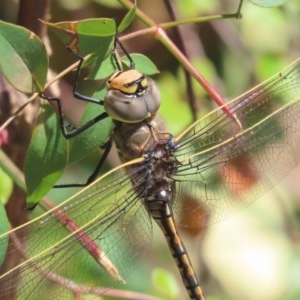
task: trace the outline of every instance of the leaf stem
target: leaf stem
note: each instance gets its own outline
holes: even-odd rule
[[[205,17],[201,17],[189,18],[181,20],[174,21],[162,23],[160,25],[161,28],[165,29],[169,29],[175,27],[184,25],[201,23],[205,22],[218,20],[230,18],[239,18],[236,13],[232,13],[234,14],[222,14],[209,16]]]

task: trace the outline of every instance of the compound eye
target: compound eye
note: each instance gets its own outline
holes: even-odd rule
[[[127,123],[136,123],[150,117],[156,113],[160,105],[160,95],[157,86],[151,78],[148,78],[136,70],[130,70],[128,71],[115,73],[107,82],[106,86],[108,90],[104,103],[105,110],[115,120]]]

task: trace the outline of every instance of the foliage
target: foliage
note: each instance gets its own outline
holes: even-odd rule
[[[17,89],[26,93],[31,93],[37,91],[42,91],[45,83],[48,64],[45,47],[39,38],[32,32],[22,27],[11,24],[1,21],[0,24],[0,40],[1,44],[0,61],[0,69],[7,80]]]

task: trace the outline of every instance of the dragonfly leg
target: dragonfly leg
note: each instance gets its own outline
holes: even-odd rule
[[[82,183],[81,183],[59,184],[52,187],[55,188],[66,188],[79,187],[83,187],[87,186],[93,182],[97,177],[100,173],[104,164],[111,149],[112,145],[112,139],[110,138],[104,145],[100,146],[104,151],[94,170],[91,175],[87,178],[86,182]]]

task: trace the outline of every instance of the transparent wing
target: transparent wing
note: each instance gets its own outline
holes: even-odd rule
[[[144,256],[151,242],[152,226],[148,216],[140,201],[138,189],[132,189],[131,179],[142,185],[144,178],[144,171],[142,166],[131,171],[130,178],[120,171],[109,172],[109,176],[105,175],[89,187],[84,189],[57,208],[13,231],[12,235],[14,247],[8,254],[8,261],[12,261],[12,258],[17,251],[21,260],[15,268],[0,277],[1,286],[0,293],[0,299],[13,299],[14,288],[17,283],[15,299],[74,299],[74,290],[80,286],[95,287],[111,286],[113,280],[124,281],[134,267],[134,261]],[[4,239],[3,235],[0,239],[0,247]],[[110,276],[104,268],[112,274]],[[67,279],[72,277],[72,281]],[[86,277],[88,273],[90,277]]]
[[[295,63],[279,74],[229,103],[231,111],[241,123],[241,127],[219,109],[194,123],[190,128],[177,138],[178,148],[175,155],[181,163],[174,177],[177,181],[177,187],[176,202],[182,206],[183,214],[196,215],[195,223],[204,222],[208,220],[219,221],[263,195],[276,183],[286,175],[299,162],[300,132],[300,60]]]

